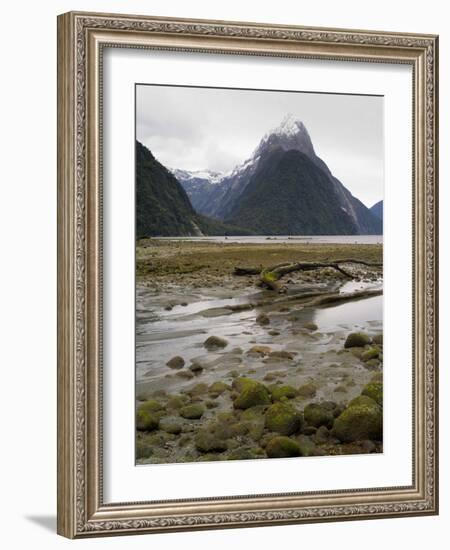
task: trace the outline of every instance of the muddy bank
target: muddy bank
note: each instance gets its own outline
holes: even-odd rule
[[[382,451],[380,431],[381,401],[374,399],[382,389],[382,295],[306,308],[300,295],[308,293],[350,294],[359,291],[381,291],[380,273],[358,266],[351,282],[332,270],[293,274],[289,281],[287,295],[282,297],[255,286],[256,277],[233,277],[232,272],[237,264],[269,265],[279,261],[307,261],[352,256],[367,261],[380,261],[382,248],[375,245],[332,245],[276,245],[249,246],[215,243],[166,243],[138,247],[137,326],[136,349],[137,463],[173,462],[373,452]],[[345,346],[351,333],[364,333],[366,339],[357,345]],[[286,429],[271,420],[279,415],[291,418],[293,427]],[[352,423],[371,427],[363,433],[356,433]],[[259,396],[245,403],[244,389]],[[272,441],[279,436],[290,439]]]

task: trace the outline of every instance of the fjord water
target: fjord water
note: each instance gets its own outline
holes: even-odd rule
[[[158,239],[165,240],[204,242],[221,242],[245,244],[252,244],[275,243],[285,244],[290,243],[333,244],[383,244],[383,235],[330,235],[308,236],[268,236],[262,235],[260,236],[234,236],[182,237],[158,237]]]

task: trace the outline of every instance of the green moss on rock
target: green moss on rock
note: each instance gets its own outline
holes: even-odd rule
[[[344,410],[340,416],[335,419],[332,431],[332,435],[341,441],[345,443],[368,439],[373,440],[382,440],[382,414],[381,409],[377,406],[359,404],[351,406]]]
[[[194,403],[194,404],[187,405],[183,407],[180,411],[180,415],[184,418],[189,419],[199,419],[203,416],[205,409],[203,405]]]
[[[370,382],[373,383],[383,383],[383,373],[381,372],[377,372],[379,373],[374,374],[371,379]]]
[[[174,417],[165,417],[160,420],[159,424],[159,428],[167,433],[177,435],[181,433],[182,429],[182,424],[178,418]]]
[[[263,419],[264,421],[264,413],[266,409],[266,406],[262,405],[258,405],[260,406],[255,406],[247,409],[242,412],[240,418],[241,420],[250,421],[257,421]]]
[[[317,427],[324,426],[331,427],[334,419],[333,410],[328,409],[324,407],[319,404],[311,403],[305,407],[304,412],[304,418],[307,425]]]
[[[298,395],[301,397],[306,398],[313,397],[316,395],[317,391],[317,387],[314,382],[309,382],[305,384],[304,384],[298,388]]]
[[[189,400],[188,396],[182,395],[173,395],[168,399],[167,404],[165,408],[174,410],[179,409],[186,405]]]
[[[144,404],[139,407],[136,414],[136,426],[137,430],[144,431],[149,431],[156,430],[159,425],[159,416],[153,412],[146,409]]]
[[[271,393],[273,401],[279,401],[283,399],[283,398],[292,399],[298,396],[298,391],[293,387],[289,385],[276,385],[271,388]]]
[[[366,396],[372,398],[379,406],[383,406],[383,383],[373,383],[373,382],[366,385],[361,393]]]
[[[253,450],[246,448],[240,447],[235,449],[231,452],[230,453],[227,458],[229,460],[247,460],[261,458],[261,454],[256,454]]]
[[[312,456],[315,454],[316,446],[314,442],[307,436],[302,434],[296,440],[300,448],[300,456]]]
[[[349,407],[354,406],[360,405],[373,406],[377,406],[377,404],[375,400],[370,397],[366,395],[361,395],[351,400],[348,405]]]
[[[362,353],[361,358],[362,361],[366,362],[370,360],[378,358],[379,354],[379,349],[376,347],[370,347]]]
[[[138,410],[150,412],[157,412],[162,410],[163,409],[163,405],[158,401],[153,399],[151,399],[146,401],[141,405],[140,405]]]
[[[299,411],[289,404],[288,403],[278,402],[270,406],[266,412],[265,421],[265,427],[269,430],[284,435],[290,435],[296,433],[301,430],[303,423],[303,418]]]
[[[350,333],[347,337],[344,346],[346,348],[359,347],[363,347],[370,343],[370,337],[366,333],[360,332],[356,332],[354,333]]]
[[[217,381],[219,382],[215,382],[209,386],[209,392],[214,394],[218,394],[219,395],[230,389],[230,386],[223,382]]]
[[[256,380],[246,377],[238,377],[233,380],[232,385],[232,389],[238,392],[240,392],[249,387],[250,387],[256,383],[258,382]]]
[[[225,440],[221,439],[214,433],[210,431],[206,430],[200,430],[195,437],[195,446],[198,451],[203,453],[216,452],[224,452],[227,448],[227,444]]]
[[[209,387],[208,384],[204,383],[199,383],[194,386],[188,390],[187,391],[188,394],[193,397],[205,395],[208,391]]]
[[[288,437],[284,436],[276,436],[269,441],[266,447],[266,453],[269,458],[280,458],[297,457],[302,456],[300,447],[298,443],[292,439]]]
[[[261,384],[259,384],[248,388],[242,391],[234,401],[234,407],[237,409],[245,409],[259,405],[265,405],[271,402],[268,390]]]

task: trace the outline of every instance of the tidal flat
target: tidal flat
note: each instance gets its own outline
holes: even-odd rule
[[[283,277],[280,291],[268,290],[257,274],[236,276],[235,267],[267,268],[279,264],[305,262],[327,263],[347,259],[375,264],[382,263],[382,244],[283,242],[241,243],[230,238],[221,242],[157,239],[140,239],[136,248],[136,460],[138,464],[334,455],[382,452],[383,329],[382,324],[382,268],[345,262],[345,274],[329,267],[293,272]]]

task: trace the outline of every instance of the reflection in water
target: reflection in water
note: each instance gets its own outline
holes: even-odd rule
[[[166,362],[171,356],[180,355],[188,362],[204,352],[203,343],[208,336],[213,334],[227,339],[230,343],[229,349],[248,345],[249,338],[255,342],[267,338],[267,329],[255,323],[255,317],[259,311],[251,310],[231,314],[225,306],[255,300],[261,296],[261,292],[236,298],[220,299],[199,295],[194,298],[192,302],[184,306],[175,306],[167,312],[158,301],[154,293],[149,292],[145,289],[137,289],[136,340],[136,380],[158,380],[162,385],[167,372]],[[382,331],[383,303],[382,295],[338,304],[334,306],[317,308],[304,308],[292,305],[289,312],[283,314],[273,311],[272,315],[280,324],[281,338],[284,334],[289,337],[289,328],[292,321],[302,324],[312,321],[318,325],[321,331],[338,331],[345,327],[350,329],[369,324]],[[343,293],[349,293],[362,288],[376,288],[381,284],[348,282],[339,289]],[[273,349],[282,349],[284,345],[270,342]],[[212,317],[203,313],[216,309],[216,314]]]
[[[369,298],[348,302],[337,306],[317,309],[315,313],[315,322],[320,326],[326,329],[336,328],[339,325],[355,325],[363,322],[378,321],[382,321],[383,311],[383,296],[376,296]]]

